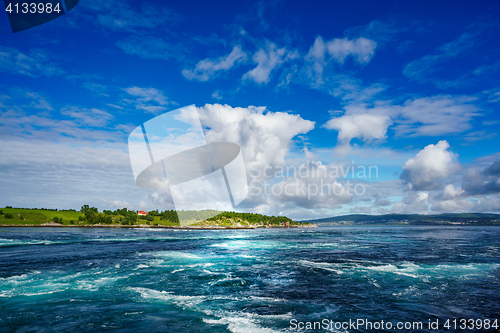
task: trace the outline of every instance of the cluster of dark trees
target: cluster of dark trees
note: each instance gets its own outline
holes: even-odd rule
[[[140,215],[139,218],[150,222],[154,221],[154,216],[150,215]]]
[[[13,209],[19,209],[34,210],[38,210],[55,211],[71,211],[76,212],[76,210],[72,209],[65,210],[61,210],[48,208],[27,208],[17,207],[7,206],[4,208]]]
[[[91,212],[98,213],[98,209],[95,207],[89,207],[89,205],[83,205],[80,210],[81,213],[86,214],[89,212]]]
[[[78,218],[81,221],[86,221],[93,224],[102,223],[112,223],[112,216],[120,216],[119,218],[115,218],[123,225],[134,224],[139,218],[150,222],[154,221],[154,216],[160,216],[160,220],[168,221],[172,223],[179,223],[179,219],[175,210],[168,210],[161,212],[157,210],[152,210],[148,212],[148,215],[142,216],[138,216],[136,211],[126,209],[128,208],[117,209],[113,211],[109,210],[104,210],[101,214],[96,207],[91,207],[88,205],[83,205],[80,210],[86,216]],[[203,211],[197,215],[204,215]]]
[[[5,216],[3,210],[0,210],[0,215],[4,215],[4,217],[10,219],[14,217],[13,214],[9,213],[5,213]],[[7,206],[6,208],[8,208]]]
[[[160,220],[170,221],[172,223],[179,223],[179,221],[177,213],[175,210],[167,210],[161,213],[158,213],[158,211],[155,212],[159,215],[160,215]]]
[[[85,221],[90,224],[111,224],[113,221],[111,216],[106,215],[102,213],[96,213],[92,211],[85,212],[85,216],[81,216],[79,217],[79,221]]]
[[[268,216],[260,214],[249,213],[227,212],[223,212],[216,216],[212,217],[207,220],[212,221],[217,221],[221,219],[221,218],[234,219],[238,218],[242,220],[247,221],[250,223],[255,224],[262,223],[276,225],[284,224],[289,221],[290,225],[293,221],[289,218],[284,216]]]
[[[160,220],[169,221],[173,223],[179,223],[176,211],[174,210],[168,210],[161,212],[157,210],[152,210],[148,212],[148,215],[142,216],[138,216],[136,212],[132,210],[130,211],[126,208],[121,208],[123,209],[118,209],[114,211],[108,210],[103,210],[103,213],[107,215],[121,215],[125,217],[121,221],[123,225],[125,218],[130,222],[137,222],[137,217],[144,220],[150,222],[154,221],[154,216],[160,216]]]
[[[138,218],[150,222],[154,221],[154,216],[160,216],[160,220],[172,223],[179,223],[177,212],[174,210],[166,210],[162,212],[155,210],[149,211],[147,216],[138,216],[137,212],[124,208],[113,211],[109,210],[103,210],[103,213],[99,213],[97,207],[89,207],[89,205],[83,205],[80,211],[85,214],[85,217],[80,217],[80,220],[84,220],[92,224],[96,224],[100,223],[111,224],[113,220],[112,216],[120,215],[118,221],[124,225],[137,223]],[[222,219],[230,219],[235,220],[240,219],[248,222],[252,224],[260,224],[283,225],[288,222],[292,225],[293,221],[289,218],[284,216],[269,216],[260,214],[231,212],[222,212],[214,210],[202,210],[198,211],[183,211],[183,215],[190,220],[200,220],[218,221]]]
[[[90,224],[111,224],[113,220],[112,221],[112,217],[107,215],[103,213],[99,213],[97,208],[95,207],[89,207],[89,205],[83,205],[80,210],[84,215],[79,217],[79,221],[85,221]]]
[[[155,216],[161,216],[161,213],[158,212],[158,210],[152,210],[148,212],[148,214],[154,217]]]
[[[82,206],[80,211],[86,215],[83,217],[79,217],[79,221],[86,221],[91,224],[111,224],[113,221],[113,216],[121,215],[117,220],[123,225],[133,225],[138,220],[138,216],[136,212],[132,210],[129,211],[127,208],[119,209],[114,211],[108,210],[103,210],[103,213],[99,213],[97,207],[89,207],[89,205]]]

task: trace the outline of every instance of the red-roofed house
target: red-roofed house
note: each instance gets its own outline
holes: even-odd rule
[[[144,211],[140,210],[138,212],[139,217],[140,216],[144,216],[148,215],[148,213]]]

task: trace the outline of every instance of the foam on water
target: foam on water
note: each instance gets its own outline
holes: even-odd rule
[[[263,327],[258,324],[255,319],[251,319],[240,316],[231,316],[227,315],[217,319],[211,319],[203,318],[203,322],[210,324],[227,325],[227,329],[231,332],[236,333],[275,333],[280,331],[268,328]]]
[[[41,240],[22,240],[8,239],[0,238],[0,247],[18,246],[35,245],[45,245],[60,244],[65,243],[61,241]]]
[[[149,253],[145,253],[140,255],[151,255],[164,258],[168,258],[172,259],[188,261],[199,260],[205,259],[204,258],[197,254],[184,252],[174,251],[168,251],[170,252],[163,251],[159,251],[161,252]]]
[[[392,274],[420,280],[424,282],[430,282],[430,280],[449,279],[460,280],[476,278],[486,274],[491,276],[496,270],[500,269],[500,264],[477,264],[455,265],[424,265],[420,266],[414,263],[406,261],[392,264],[383,264],[379,262],[367,260],[349,260],[345,263],[314,262],[305,260],[301,260],[296,263],[302,266],[325,270],[334,272],[338,274],[347,274],[349,275],[362,273],[381,274]],[[289,264],[292,262],[283,262]]]
[[[402,263],[402,267],[398,267],[392,264],[376,266],[362,266],[358,265],[356,269],[365,270],[370,270],[380,272],[384,272],[411,277],[417,279],[423,276],[416,274],[420,269],[420,267],[412,263]]]
[[[338,274],[342,274],[344,273],[342,270],[338,269],[338,264],[327,263],[321,262],[313,262],[305,260],[300,260],[298,263],[303,266],[308,267],[317,268],[334,272]]]
[[[288,320],[292,318],[292,313],[269,315],[263,315],[255,313],[240,311],[231,311],[220,309],[220,303],[213,304],[214,301],[226,301],[239,302],[243,304],[247,304],[254,301],[263,302],[269,302],[269,298],[244,298],[221,296],[196,296],[174,295],[172,292],[160,291],[144,288],[130,288],[130,290],[140,293],[141,297],[147,300],[165,301],[173,304],[185,310],[197,311],[204,315],[202,318],[204,323],[227,326],[228,331],[237,333],[250,332],[278,332],[280,331],[262,326],[264,322],[272,322],[278,320]],[[274,302],[280,302],[283,300],[275,299],[270,300]]]
[[[239,249],[243,248],[250,249],[264,249],[283,248],[288,247],[286,243],[277,242],[263,241],[247,241],[241,240],[243,241],[230,241],[222,243],[213,244],[212,247],[218,247],[230,249]]]
[[[325,318],[340,320],[352,318],[395,318],[427,321],[429,316],[458,316],[472,313],[483,319],[499,313],[500,263],[500,229],[486,228],[487,233],[465,228],[459,232],[436,228],[320,228],[313,230],[188,231],[182,230],[103,230],[84,229],[63,233],[59,230],[21,230],[12,228],[2,242],[17,246],[0,246],[0,297],[9,314],[0,315],[0,331],[5,325],[8,331],[35,331],[50,327],[57,331],[79,332],[92,330],[141,331],[183,331],[186,327],[199,332],[273,332],[294,331],[289,328],[290,319],[313,321]],[[433,234],[446,233],[446,242],[437,242]],[[46,250],[43,242],[51,242]],[[28,314],[31,324],[24,320]]]

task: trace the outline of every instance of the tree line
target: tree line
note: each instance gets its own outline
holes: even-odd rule
[[[83,205],[80,210],[83,215],[78,218],[79,221],[84,221],[89,224],[111,224],[114,222],[118,222],[124,225],[133,225],[140,219],[148,221],[147,223],[152,222],[156,216],[160,216],[160,221],[165,221],[174,224],[179,224],[178,212],[174,210],[167,210],[163,211],[153,210],[149,211],[147,216],[139,216],[137,212],[126,208],[111,210],[103,210],[101,214],[97,208],[87,205]],[[289,222],[290,224],[294,223],[290,218],[283,216],[270,216],[253,213],[240,213],[232,211],[223,212],[215,210],[202,210],[194,211],[182,211],[183,217],[190,220],[204,221],[202,220],[215,221],[228,219],[235,221],[242,220],[252,224],[260,224],[283,225]],[[54,218],[53,222],[63,222],[61,218]],[[12,218],[10,212],[3,216],[7,218]],[[44,210],[57,211],[57,209],[41,209]],[[59,210],[62,211],[77,211],[70,208],[70,210]],[[0,210],[0,215],[3,215],[4,212]],[[5,207],[10,209],[10,206]]]
[[[212,217],[207,220],[212,221],[217,221],[223,218],[236,220],[234,219],[240,219],[248,222],[254,224],[262,223],[275,225],[286,224],[286,222],[293,223],[293,222],[290,218],[283,216],[270,216],[259,214],[253,213],[249,213],[227,212],[227,211],[219,214],[219,215]]]

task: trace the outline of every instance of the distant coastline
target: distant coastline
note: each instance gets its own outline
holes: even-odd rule
[[[356,214],[340,216],[311,220],[302,221],[322,226],[350,226],[361,225],[365,226],[369,225],[378,226],[434,226],[440,225],[445,226],[500,226],[500,214],[474,213],[446,213],[444,214],[429,215],[417,214],[398,214],[370,215]]]

